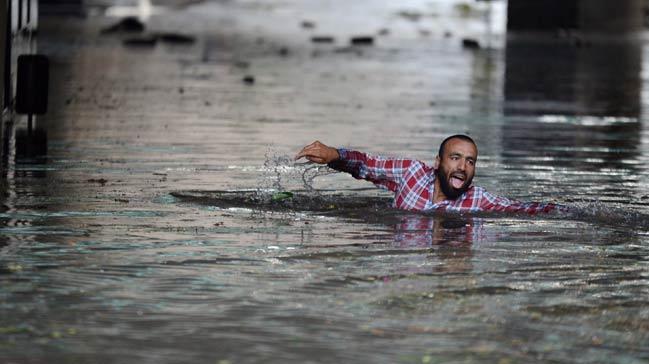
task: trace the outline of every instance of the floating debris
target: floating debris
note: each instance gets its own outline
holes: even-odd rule
[[[251,85],[255,83],[255,79],[254,76],[248,75],[247,75],[241,80],[246,84]]]
[[[108,181],[109,180],[102,178],[96,179],[92,178],[94,179],[88,179],[87,182],[90,183],[98,183],[102,185],[102,186],[106,184]]]
[[[107,34],[121,32],[143,32],[146,26],[136,17],[126,17],[121,20],[117,23],[111,26],[105,28],[101,30],[101,34]]]
[[[330,36],[314,36],[310,38],[313,43],[334,43],[335,40],[334,37]]]
[[[350,40],[350,44],[353,45],[366,46],[370,46],[374,44],[374,38],[371,36],[355,36],[357,37],[352,37]]]
[[[234,64],[235,67],[245,69],[250,67],[250,63],[246,61],[235,61]]]
[[[464,48],[471,49],[479,49],[481,48],[480,44],[477,40],[470,38],[466,38],[462,39],[462,45]]]
[[[423,16],[420,12],[405,10],[398,12],[398,15],[408,20],[415,22],[419,21],[422,17]]]
[[[176,33],[158,33],[157,35],[162,42],[177,44],[192,44],[196,41],[196,37],[191,35]]]
[[[316,26],[316,24],[312,21],[305,20],[301,22],[301,27],[305,29],[314,29]]]
[[[383,28],[378,31],[378,35],[383,36],[389,35],[390,34],[390,30],[386,28]]]
[[[276,202],[277,201],[281,201],[292,198],[293,197],[293,193],[286,191],[282,191],[284,192],[278,192],[272,195],[271,200]]]

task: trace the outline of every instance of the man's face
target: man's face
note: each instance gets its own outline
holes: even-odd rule
[[[444,147],[443,156],[436,156],[436,175],[440,182],[441,192],[445,195],[447,199],[455,199],[467,191],[471,184],[475,173],[475,166],[477,159],[477,149],[473,143],[460,139],[455,138],[448,141]]]

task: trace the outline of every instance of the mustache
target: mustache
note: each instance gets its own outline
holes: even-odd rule
[[[468,176],[467,175],[465,172],[457,171],[455,172],[450,173],[450,177],[461,177],[462,180],[466,180]]]

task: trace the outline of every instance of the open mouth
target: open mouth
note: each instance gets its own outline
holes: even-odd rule
[[[463,186],[466,179],[466,175],[463,173],[453,173],[450,178],[450,183],[454,188],[459,189]]]

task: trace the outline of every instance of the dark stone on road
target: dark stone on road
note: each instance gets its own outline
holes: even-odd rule
[[[355,36],[357,37],[352,37],[350,40],[350,44],[353,45],[358,45],[369,46],[374,44],[374,38],[370,36]]]
[[[279,49],[278,53],[279,55],[284,57],[289,55],[290,54],[290,50],[288,48],[284,47],[283,47]]]
[[[313,36],[310,40],[314,43],[333,43],[334,41],[334,37],[330,36]]]
[[[90,183],[97,183],[102,185],[102,186],[106,184],[108,181],[109,180],[102,178],[98,178],[100,179],[88,179],[87,182]]]
[[[243,78],[243,82],[248,85],[251,85],[255,83],[255,79],[254,76],[248,75]]]
[[[140,20],[135,17],[126,17],[121,20],[117,23],[111,26],[102,29],[101,33],[106,34],[120,32],[141,32],[145,30],[145,26]]]
[[[301,27],[307,29],[311,29],[315,28],[315,24],[314,22],[305,20],[301,22]]]
[[[480,49],[481,46],[477,40],[469,38],[465,38],[463,39],[462,40],[462,45],[464,48],[471,49]]]
[[[169,43],[180,44],[193,44],[197,39],[193,36],[184,34],[174,33],[159,33],[158,36],[161,41]]]

